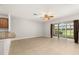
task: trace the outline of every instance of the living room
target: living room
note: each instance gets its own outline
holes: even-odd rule
[[[54,54],[79,54],[79,49],[78,45],[79,46],[78,42],[79,40],[78,36],[79,30],[78,25],[79,27],[79,4],[50,4],[17,4],[19,5],[15,4],[1,4],[0,7],[0,48],[1,46],[0,53],[2,55],[26,55],[30,54],[34,55],[35,53],[36,55],[43,54],[49,54],[47,55]],[[68,27],[68,33],[67,30],[66,31],[65,30],[66,29],[67,29],[67,27],[66,25],[64,29],[61,28],[61,31],[64,30],[65,31],[63,32],[66,39],[53,38],[54,34],[53,36],[53,30],[50,29],[54,27],[51,27],[51,24],[58,24],[66,22],[73,22],[73,27],[70,27],[74,29],[70,29],[69,30],[69,25]],[[55,34],[58,36],[60,36],[59,33],[60,30],[58,25],[58,29],[54,29],[57,30]],[[73,39],[74,40],[66,40],[71,38],[66,38],[68,36],[67,33],[70,35],[72,35]],[[58,47],[59,43],[61,47]],[[53,46],[55,47],[52,47]],[[76,47],[78,48],[75,48]]]

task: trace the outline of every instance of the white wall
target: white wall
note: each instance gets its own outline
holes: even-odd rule
[[[11,28],[12,26],[11,30],[12,32],[16,32],[16,37],[27,37],[25,38],[37,37],[44,36],[49,37],[50,35],[50,24],[58,23],[72,21],[78,19],[79,19],[79,14],[75,14],[73,15],[67,16],[55,19],[52,20],[47,22],[41,22],[28,19],[21,18],[17,17],[13,17],[11,20]]]
[[[4,51],[4,41],[2,40],[0,40],[0,55],[1,55],[5,54],[3,53]]]
[[[75,20],[79,20],[79,14],[76,14],[68,16],[55,19],[51,20],[52,21],[45,22],[45,27],[44,30],[45,28],[44,34],[46,37],[50,37],[50,24],[60,23],[65,22],[67,22]]]
[[[43,31],[44,33],[43,28],[43,23],[42,22],[32,21],[28,19],[18,18],[14,18],[16,19],[12,18],[11,21],[11,31],[16,33],[16,37],[27,37],[25,38],[38,37],[43,36]]]

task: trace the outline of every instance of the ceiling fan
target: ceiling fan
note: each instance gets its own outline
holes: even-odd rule
[[[45,13],[46,14],[38,14],[34,13],[33,15],[36,15],[43,19],[45,21],[47,21],[54,17],[55,16],[50,15]]]

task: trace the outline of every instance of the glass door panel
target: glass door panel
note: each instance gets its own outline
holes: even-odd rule
[[[58,36],[58,24],[55,24],[54,29],[54,36]]]
[[[65,37],[66,35],[66,24],[62,23],[60,24],[59,25],[59,37]]]
[[[66,37],[69,38],[71,37],[71,31],[70,24],[67,24],[67,26],[66,30],[67,34]]]

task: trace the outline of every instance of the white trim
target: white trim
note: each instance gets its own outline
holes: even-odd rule
[[[2,54],[7,55],[9,54],[9,52],[11,44],[11,39],[4,39],[4,53]]]
[[[9,26],[8,24],[9,28],[8,30],[10,33],[11,29],[11,18],[9,13],[8,16]]]

